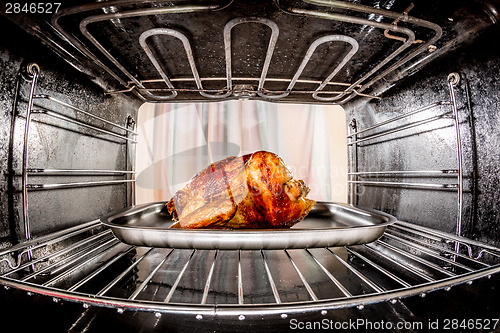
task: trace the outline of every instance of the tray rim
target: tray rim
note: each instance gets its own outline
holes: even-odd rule
[[[366,229],[371,228],[385,228],[399,220],[395,217],[387,213],[370,208],[338,202],[328,201],[317,201],[317,204],[332,204],[339,205],[351,210],[356,210],[363,211],[380,216],[388,220],[387,221],[371,225],[363,225],[329,228],[293,228],[271,229],[203,229],[160,228],[156,227],[124,225],[111,222],[118,218],[130,215],[136,212],[144,210],[151,206],[162,204],[164,205],[169,201],[157,201],[125,207],[105,215],[100,218],[101,223],[111,228],[116,228],[130,230],[143,230],[176,233],[190,232],[216,234],[223,234],[230,233],[233,235],[237,233],[250,234],[260,234],[258,233],[270,234],[286,232],[286,233],[323,232],[330,232],[334,230],[338,232],[342,230],[350,230],[360,228]]]

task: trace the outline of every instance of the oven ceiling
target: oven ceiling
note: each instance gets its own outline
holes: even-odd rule
[[[229,0],[225,1],[120,1],[74,2],[70,8],[65,2],[56,15],[5,15],[24,29],[38,37],[66,60],[104,87],[108,93],[126,92],[146,101],[165,102],[210,100],[215,101],[236,98],[253,98],[276,101],[344,104],[361,96],[378,97],[403,78],[414,73],[433,59],[473,38],[497,19],[495,6],[487,2],[443,1],[420,1],[413,4],[409,1],[360,1],[350,2],[327,0],[290,1],[286,0],[260,1]]]

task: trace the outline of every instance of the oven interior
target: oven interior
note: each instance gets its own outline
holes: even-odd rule
[[[457,311],[466,306],[472,318],[498,318],[498,274],[500,262],[498,167],[499,156],[500,48],[494,42],[498,37],[498,5],[492,1],[463,2],[425,1],[414,4],[402,1],[234,1],[218,2],[116,1],[63,3],[56,13],[29,13],[2,5],[0,64],[1,148],[0,270],[0,302],[13,304],[7,312],[10,317],[33,316],[33,326],[57,316],[49,325],[66,331],[111,327],[127,330],[186,329],[245,331],[254,326],[289,329],[291,320],[316,320],[381,319],[428,324],[431,319],[462,318]],[[244,99],[277,103],[340,104],[346,113],[349,204],[379,210],[398,218],[379,239],[368,244],[339,247],[268,250],[244,250],[153,248],[123,244],[99,221],[103,215],[135,204],[137,113],[143,103],[215,102]]]

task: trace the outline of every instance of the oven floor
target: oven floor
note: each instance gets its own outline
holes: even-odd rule
[[[386,302],[368,305],[362,310],[355,308],[332,310],[325,315],[315,313],[292,315],[285,319],[273,319],[258,317],[248,317],[243,321],[214,317],[206,317],[202,320],[197,320],[190,316],[164,314],[158,319],[153,313],[126,311],[121,314],[112,308],[91,307],[85,310],[80,303],[66,302],[54,303],[51,298],[34,295],[29,296],[23,291],[0,288],[1,315],[5,322],[20,323],[25,331],[31,330],[57,332],[148,332],[152,331],[173,332],[185,332],[189,331],[204,332],[246,332],[258,329],[265,332],[292,331],[304,324],[318,322],[324,323],[325,318],[330,325],[363,319],[365,325],[375,325],[382,322],[394,324],[404,321],[416,327],[405,331],[429,331],[428,326],[438,322],[441,332],[447,323],[452,326],[451,319],[459,321],[473,319],[498,319],[500,315],[500,274],[495,274],[490,279],[485,278],[474,281],[471,285],[465,284],[454,287],[449,291],[442,290],[430,293],[424,298],[417,296],[407,298],[394,304]],[[494,329],[472,331],[499,332],[500,327]],[[468,329],[458,329],[449,331],[468,331]],[[419,329],[418,323],[422,323],[424,329]]]
[[[10,321],[34,325],[58,326],[62,331],[98,331],[104,328],[125,331],[145,331],[162,328],[167,330],[248,331],[254,325],[270,331],[305,328],[309,325],[332,328],[372,325],[361,329],[393,328],[373,325],[404,323],[408,325],[439,325],[451,329],[483,325],[491,331],[499,314],[498,296],[500,251],[495,247],[399,221],[387,229],[381,238],[369,244],[342,247],[276,250],[203,250],[137,247],[120,242],[109,230],[97,222],[71,228],[2,251],[2,268],[0,298],[4,310],[0,314]]]

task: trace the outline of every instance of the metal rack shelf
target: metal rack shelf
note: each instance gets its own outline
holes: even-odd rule
[[[462,157],[462,141],[460,131],[460,122],[455,95],[455,87],[460,81],[459,73],[450,73],[447,78],[450,99],[445,101],[439,101],[375,124],[358,130],[356,120],[351,121],[347,137],[350,150],[348,181],[351,187],[349,202],[357,205],[357,185],[399,188],[407,188],[427,190],[434,190],[457,191],[457,211],[456,234],[460,237],[462,226],[462,207],[464,188],[464,177]],[[384,141],[373,140],[436,121],[443,119],[450,119],[455,130],[457,169],[425,170],[370,170],[362,171],[358,170],[357,156],[359,148],[367,142],[373,145],[380,144]],[[456,178],[456,183],[429,183],[386,180],[392,177],[410,177],[410,176],[451,178]],[[437,109],[433,115],[421,120],[411,121],[398,127],[372,132],[388,124],[392,124],[425,111]],[[440,112],[442,107],[449,107],[449,111]],[[383,177],[383,179],[374,180],[369,177]]]
[[[23,211],[24,231],[26,240],[30,240],[31,236],[28,209],[28,191],[35,191],[52,190],[83,187],[118,185],[135,183],[135,172],[132,170],[110,170],[88,169],[67,169],[35,168],[28,166],[28,160],[30,132],[30,126],[34,115],[42,115],[54,118],[61,121],[75,124],[82,128],[89,129],[117,139],[120,141],[112,141],[117,144],[133,144],[138,142],[131,137],[137,135],[132,129],[126,126],[122,126],[46,94],[36,94],[37,83],[40,72],[39,65],[32,63],[27,66],[27,72],[31,77],[31,81],[25,117],[23,144],[22,169],[22,180],[21,189],[23,197]],[[28,182],[29,176],[53,177],[62,175],[67,176],[100,176],[124,177],[124,179],[79,181],[60,183],[42,183],[34,184]],[[58,111],[47,108],[34,108],[35,100],[43,100],[59,106],[65,109],[69,109],[92,120],[102,124],[98,125],[93,123],[76,119]],[[92,135],[79,130],[74,132],[83,135]],[[116,130],[105,129],[104,126],[112,127]],[[104,139],[99,136],[94,136],[99,139]],[[27,256],[31,255],[30,249]]]
[[[337,248],[313,248],[293,250],[232,251],[148,248],[131,246],[121,243],[96,220],[83,225],[65,230],[0,251],[0,267],[4,273],[0,277],[0,282],[7,288],[15,288],[52,297],[55,302],[68,301],[79,302],[85,307],[96,306],[115,307],[119,313],[129,310],[152,311],[160,317],[162,313],[181,312],[202,320],[204,315],[235,316],[241,320],[251,314],[285,316],[297,312],[323,312],[337,308],[356,307],[362,309],[365,305],[376,302],[394,302],[405,297],[424,294],[440,289],[448,290],[455,285],[491,275],[500,271],[500,249],[471,240],[403,222],[398,222],[389,228],[383,237],[370,244]],[[460,242],[462,251],[457,253],[453,246],[454,242]],[[32,251],[31,258],[25,254]]]

